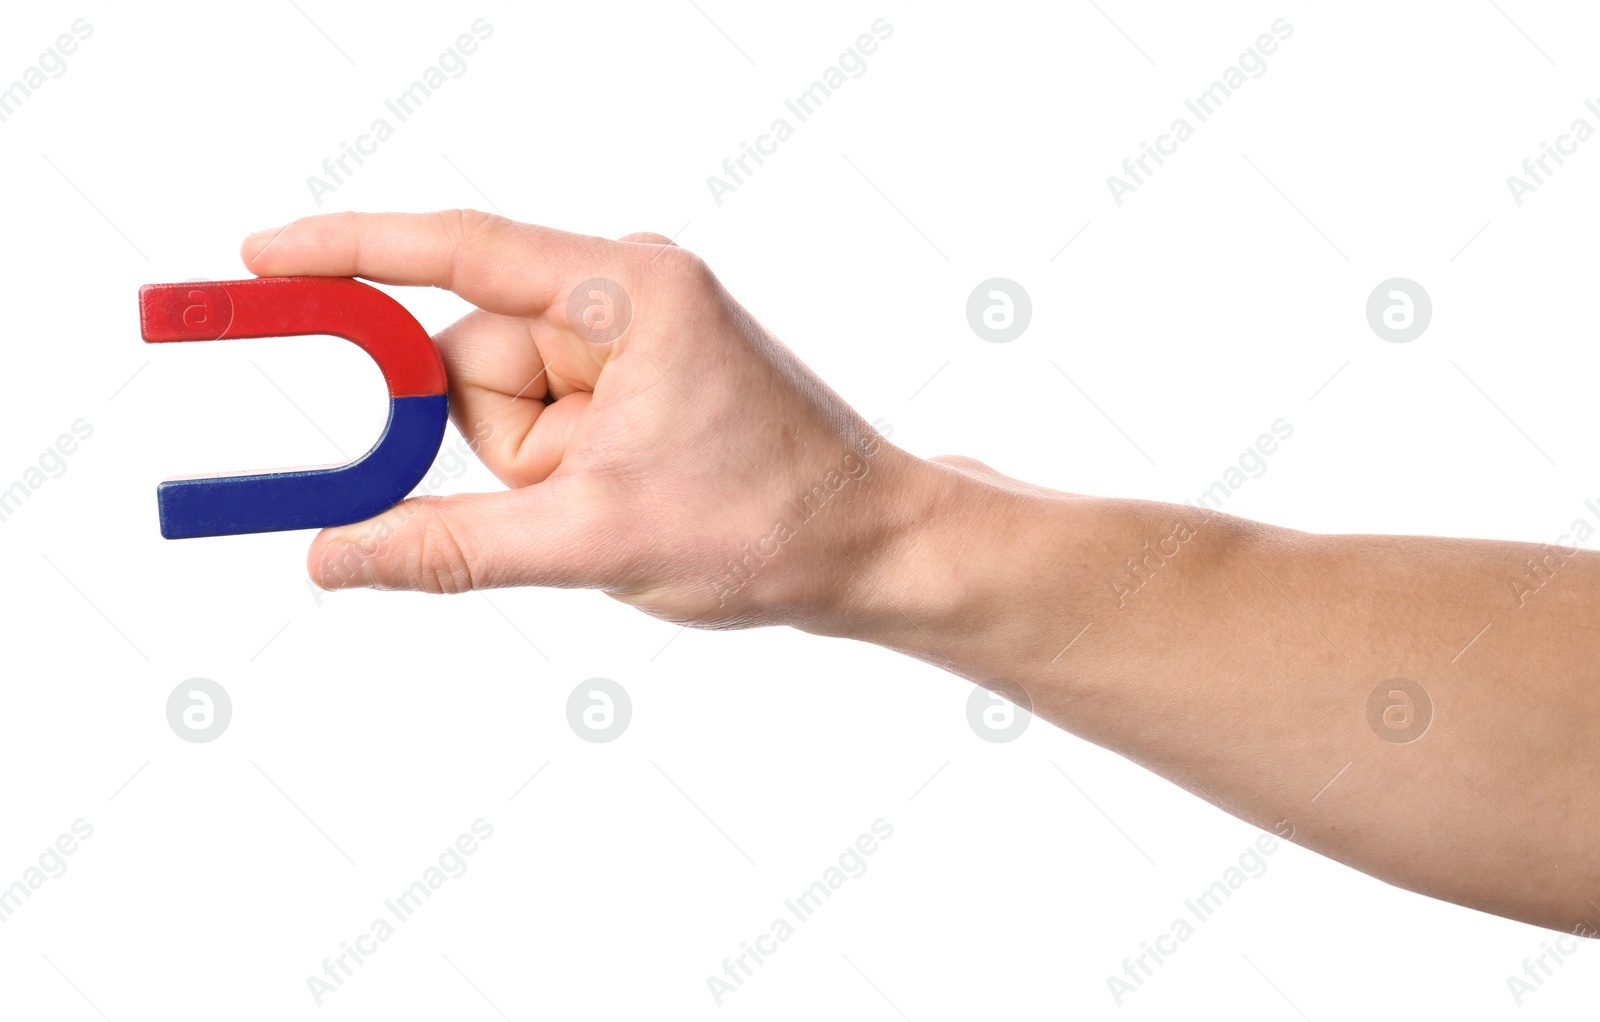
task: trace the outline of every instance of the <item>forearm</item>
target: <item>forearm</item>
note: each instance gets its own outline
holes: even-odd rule
[[[1144,765],[1260,827],[1293,832],[1296,841],[1398,885],[1456,902],[1561,929],[1600,923],[1600,861],[1593,849],[1600,708],[1593,651],[1600,643],[1600,555],[1508,543],[1405,537],[1308,535],[1183,506],[1069,496],[927,463],[908,473],[904,527],[856,588],[856,610],[847,634],[906,652],[985,684],[1020,689],[1036,714]],[[1397,677],[1421,686],[1408,721],[1404,695]]]

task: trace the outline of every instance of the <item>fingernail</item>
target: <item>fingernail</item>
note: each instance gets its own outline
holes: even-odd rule
[[[324,546],[316,580],[318,585],[329,591],[350,588],[365,588],[373,585],[373,578],[364,553],[357,544],[331,540]]]

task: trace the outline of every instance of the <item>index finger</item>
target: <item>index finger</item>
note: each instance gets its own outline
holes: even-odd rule
[[[618,243],[526,224],[472,210],[452,210],[426,214],[342,212],[303,218],[282,227],[253,233],[240,248],[247,269],[260,276],[355,276],[390,284],[433,286],[451,290],[478,307],[504,315],[535,315],[562,299],[575,281],[599,275],[618,276]]]

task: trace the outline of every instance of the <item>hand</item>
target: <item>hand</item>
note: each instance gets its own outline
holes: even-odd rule
[[[259,275],[359,276],[386,283],[446,287],[477,307],[436,337],[447,369],[452,420],[509,491],[409,499],[376,519],[319,533],[308,554],[310,576],[325,589],[357,586],[453,593],[477,588],[528,585],[597,588],[663,619],[713,628],[785,623],[831,631],[909,519],[907,478],[921,463],[890,445],[730,297],[700,259],[657,234],[634,234],[617,241],[579,236],[468,210],[423,215],[350,213],[313,217],[249,237],[241,250],[248,269]]]

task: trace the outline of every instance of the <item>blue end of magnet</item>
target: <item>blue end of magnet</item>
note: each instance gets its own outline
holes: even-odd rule
[[[448,415],[447,394],[391,398],[388,422],[377,444],[361,458],[343,466],[253,475],[167,480],[157,487],[161,534],[168,539],[175,539],[318,528],[350,524],[376,516],[401,501],[427,473],[440,448]]]

